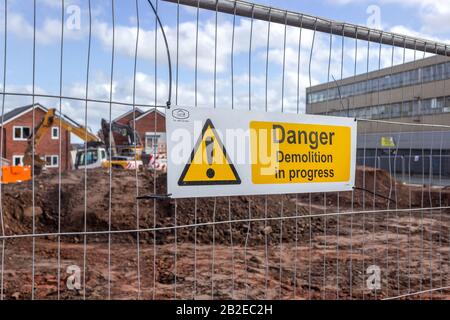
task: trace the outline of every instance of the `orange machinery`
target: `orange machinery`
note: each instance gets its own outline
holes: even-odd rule
[[[14,183],[31,180],[31,167],[29,166],[3,166],[1,172],[1,183],[5,184]]]
[[[30,180],[31,178],[31,172],[30,167],[16,166],[11,166],[10,161],[4,158],[0,158],[0,182],[4,184]]]

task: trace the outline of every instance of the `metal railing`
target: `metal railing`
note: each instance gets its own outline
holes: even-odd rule
[[[30,182],[0,186],[1,299],[102,299],[120,298],[143,299],[191,298],[236,299],[414,299],[426,297],[443,300],[449,297],[449,260],[450,194],[445,182],[448,173],[442,164],[449,161],[442,148],[429,155],[422,149],[419,159],[406,155],[369,156],[362,146],[355,190],[351,192],[173,200],[159,197],[166,189],[166,175],[153,168],[146,170],[85,169],[34,176]],[[62,0],[58,9],[60,34],[46,39],[37,15],[42,13],[41,2],[33,1],[29,36],[15,41],[10,18],[19,16],[8,0],[3,0],[3,69],[1,154],[9,159],[11,145],[7,143],[5,115],[23,102],[33,103],[31,128],[39,122],[38,102],[58,107],[59,114],[68,114],[84,126],[95,128],[106,114],[110,122],[121,114],[133,110],[132,126],[139,129],[137,109],[166,111],[167,96],[172,84],[172,104],[221,108],[284,112],[304,114],[306,87],[316,82],[331,83],[334,77],[356,76],[361,68],[366,72],[382,69],[382,57],[389,55],[388,67],[393,67],[396,48],[401,49],[399,63],[405,63],[407,54],[412,54],[414,64],[427,53],[449,55],[445,44],[240,1],[220,0],[152,1],[162,23],[172,57],[173,81],[168,85],[166,54],[161,29],[147,1],[105,2],[98,17],[90,0],[81,7],[83,21],[78,34],[67,28],[67,4]],[[450,126],[430,123],[410,124],[393,121],[358,119],[359,133],[369,132],[367,124],[389,126],[394,131],[448,131]],[[29,46],[31,38],[32,49],[29,58],[31,85],[19,86],[23,81],[14,71],[25,62],[14,56],[18,45]],[[146,121],[145,132],[161,132],[161,121],[155,118]],[[59,159],[66,153],[60,138],[57,142]],[[46,53],[58,59],[41,60]],[[48,53],[43,45],[53,46],[52,54]],[[155,198],[142,200],[140,196],[149,194]],[[78,59],[69,51],[77,47]],[[44,67],[47,78],[41,81]],[[345,52],[355,52],[349,59]]]

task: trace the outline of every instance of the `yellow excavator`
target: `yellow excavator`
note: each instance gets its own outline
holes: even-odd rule
[[[42,138],[53,127],[60,127],[75,135],[86,143],[86,148],[77,151],[75,162],[75,169],[88,169],[101,167],[106,168],[134,169],[137,167],[142,167],[142,162],[141,157],[143,148],[139,146],[121,149],[115,148],[113,153],[108,158],[108,152],[105,147],[105,142],[97,136],[84,127],[74,125],[60,117],[56,115],[56,108],[49,109],[40,123],[34,130],[32,134],[28,139],[28,144],[24,154],[23,166],[6,166],[2,168],[2,183],[13,183],[30,180],[33,174],[38,176],[45,167],[46,163],[38,154],[34,153]],[[103,136],[111,137],[113,135],[103,129]],[[132,149],[136,150],[135,154],[129,154]]]
[[[11,183],[15,183],[30,180],[33,174],[37,175],[40,174],[46,163],[40,156],[34,153],[36,146],[38,146],[43,136],[54,126],[59,126],[73,133],[85,141],[99,141],[98,137],[97,137],[84,128],[75,126],[66,121],[56,117],[56,109],[53,108],[48,110],[44,117],[28,139],[27,147],[24,153],[23,166],[11,166],[11,165],[2,167],[1,183],[6,184]]]
[[[75,126],[60,117],[56,117],[56,109],[52,108],[47,111],[47,112],[39,125],[35,128],[33,133],[28,139],[28,144],[24,154],[23,162],[24,166],[33,166],[34,172],[36,175],[40,174],[46,163],[39,155],[33,152],[39,144],[41,139],[53,127],[60,127],[74,134],[85,142],[93,143],[91,142],[101,143],[100,139],[85,128],[81,126]]]

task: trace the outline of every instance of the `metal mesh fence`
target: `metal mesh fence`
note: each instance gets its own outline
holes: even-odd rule
[[[26,143],[31,143],[34,154],[45,153],[46,170],[38,176],[34,169],[30,181],[0,185],[1,250],[0,299],[316,299],[445,299],[449,297],[449,177],[447,137],[450,128],[441,117],[445,112],[448,81],[445,57],[443,69],[432,69],[433,81],[427,78],[425,60],[447,56],[447,45],[240,1],[105,1],[52,1],[53,18],[46,22],[39,19],[48,7],[35,0],[24,8],[11,1],[2,0],[2,129],[0,142],[2,169],[8,161],[20,166]],[[394,100],[403,108],[411,95],[416,99],[419,116],[426,107],[423,91],[431,84],[444,100],[441,110],[418,121],[358,114],[358,162],[356,186],[352,192],[182,199],[159,197],[140,199],[142,195],[166,194],[166,178],[163,162],[164,118],[169,100],[175,105],[290,113],[294,116],[316,112],[314,98],[320,103],[321,113],[354,117],[359,106],[388,106],[375,111],[390,110]],[[70,140],[71,131],[59,122],[57,136],[35,145],[36,133],[27,141],[22,128],[38,126],[49,107],[56,108],[58,118],[72,119],[79,127],[99,131],[101,118],[107,119],[111,133],[113,122],[123,119],[142,136],[145,151],[153,161],[127,170],[117,167],[76,169],[74,143],[88,155],[87,135]],[[400,85],[395,84],[398,67],[406,64],[421,71],[404,76]],[[317,96],[310,87],[325,83]],[[113,163],[111,138],[107,158]],[[71,19],[79,12],[79,29]],[[363,100],[355,98],[370,89],[370,93]],[[164,34],[153,12],[153,8],[162,22]],[[14,114],[15,107],[29,105],[20,112]],[[165,37],[172,57],[168,62]],[[20,13],[28,17],[28,23],[19,19]]]

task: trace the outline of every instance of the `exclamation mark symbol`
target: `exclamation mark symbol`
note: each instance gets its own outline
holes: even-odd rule
[[[214,138],[212,137],[208,137],[207,139],[206,137],[205,143],[207,158],[208,164],[211,166],[213,162],[214,154]],[[206,173],[207,177],[211,179],[215,176],[215,172],[214,169],[210,168],[206,171]]]

